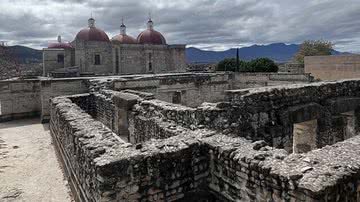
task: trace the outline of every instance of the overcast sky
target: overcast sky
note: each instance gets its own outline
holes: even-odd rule
[[[104,30],[110,38],[119,33],[119,27],[122,16],[126,25],[128,34],[135,37],[146,27],[146,22],[150,11],[154,24],[154,28],[163,33],[169,44],[183,43],[203,49],[222,50],[234,47],[241,47],[256,44],[266,44],[278,42],[291,43],[299,43],[307,39],[325,39],[333,42],[337,50],[343,51],[360,52],[360,0],[35,0],[34,0],[0,0],[0,41],[8,41],[9,45],[19,44],[37,48],[45,47],[52,40],[56,40],[57,35],[62,35],[63,39],[71,42],[79,30],[87,26],[87,20],[90,16],[91,12],[96,20],[96,26]]]

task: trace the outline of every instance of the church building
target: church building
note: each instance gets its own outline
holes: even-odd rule
[[[120,33],[110,39],[104,31],[95,26],[95,19],[91,17],[88,21],[88,27],[80,30],[77,34],[74,40],[70,43],[62,42],[60,35],[56,43],[50,43],[47,48],[43,48],[43,76],[53,75],[63,75],[67,73],[72,73],[78,76],[83,75],[110,75],[133,74],[158,73],[175,72],[184,72],[186,68],[185,49],[186,45],[180,44],[172,45],[168,45],[164,36],[159,32],[154,29],[154,24],[150,17],[147,23],[147,29],[140,33],[136,39],[126,34],[126,27],[122,21],[120,28]]]

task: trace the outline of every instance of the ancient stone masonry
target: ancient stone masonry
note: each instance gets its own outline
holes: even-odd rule
[[[253,76],[244,74],[240,83],[239,75],[223,73],[203,73],[185,74],[141,75],[63,79],[38,79],[0,82],[1,88],[0,100],[1,118],[10,119],[22,115],[41,112],[42,118],[50,119],[50,132],[77,201],[305,201],[359,201],[360,157],[359,117],[360,95],[360,79],[304,84],[298,84],[279,86],[233,90],[238,86],[246,84],[245,80]],[[2,112],[4,106],[11,106],[12,111]],[[27,98],[30,105],[25,105]],[[24,93],[30,97],[20,96]]]
[[[39,83],[34,79],[30,79],[25,81],[6,81],[0,82],[0,122],[18,118],[23,117],[27,117],[36,116],[40,114],[40,95],[41,97],[40,91],[41,87]]]
[[[105,89],[84,94],[53,98],[51,102],[51,132],[75,193],[80,201],[284,201],[356,201],[360,199],[358,195],[360,172],[360,138],[357,134],[360,80],[346,80],[342,81],[265,88],[227,91],[225,102],[205,103],[195,108],[166,102],[158,99],[150,93],[131,90],[115,91]],[[297,124],[316,119],[317,129],[314,133],[316,144],[299,139],[300,142],[293,142],[292,124]],[[353,119],[348,118],[353,114]]]
[[[317,120],[318,129],[314,137],[316,147],[320,147],[340,141],[345,139],[346,134],[338,132],[343,130],[346,124],[339,124],[344,118],[342,113],[356,110],[355,117],[359,117],[357,111],[359,103],[358,93],[354,90],[358,89],[359,82],[349,80],[333,83],[321,83],[305,85],[297,85],[290,87],[280,87],[258,89],[234,90],[227,91],[226,102],[212,103],[206,103],[196,108],[181,106],[174,107],[168,103],[157,100],[153,100],[141,102],[136,110],[149,120],[153,119],[158,120],[160,116],[165,119],[172,120],[179,124],[191,129],[198,127],[203,127],[237,135],[253,140],[263,140],[272,146],[279,148],[284,148],[288,151],[292,151],[294,146],[305,147],[301,151],[307,148],[315,148],[304,141],[298,145],[293,145],[293,129],[295,124],[312,120]],[[140,137],[144,138],[148,136],[146,130],[141,129],[139,133],[144,132]],[[332,131],[338,127],[340,131]]]
[[[58,149],[68,169],[76,191],[83,200],[94,201],[118,200],[122,201],[139,200],[143,199],[148,200],[172,200],[183,198],[185,192],[194,190],[202,184],[208,173],[206,173],[207,165],[206,156],[202,154],[200,145],[196,138],[197,132],[191,132],[192,136],[188,138],[180,140],[176,138],[170,138],[165,141],[151,141],[140,146],[134,146],[122,140],[99,122],[93,119],[67,98],[63,98],[59,97],[52,100],[51,115],[51,132],[57,143]],[[196,166],[196,170],[192,168]]]
[[[4,121],[22,117],[35,116],[40,114],[42,122],[49,122],[49,99],[53,97],[65,95],[71,95],[81,93],[98,92],[102,90],[110,89],[118,91],[125,90],[138,90],[142,92],[152,93],[155,98],[168,102],[176,103],[192,107],[196,107],[200,105],[204,102],[216,102],[223,101],[225,96],[225,90],[268,85],[277,85],[282,83],[305,82],[312,81],[304,75],[292,74],[282,74],[274,75],[270,74],[248,73],[235,73],[231,74],[227,73],[174,73],[172,74],[129,75],[106,77],[89,77],[67,78],[54,78],[42,77],[34,79],[20,79],[0,81],[0,121]]]
[[[244,90],[231,90],[227,92],[227,99],[231,105],[232,113],[228,119],[238,124],[233,130],[246,134],[248,130],[249,137],[256,139],[262,139],[277,147],[285,148],[288,143],[291,142],[291,136],[292,124],[317,119],[318,121],[318,131],[316,139],[316,143],[318,147],[334,143],[332,136],[331,129],[335,127],[332,123],[336,116],[349,111],[358,111],[359,103],[359,82],[356,80],[343,80],[345,81],[319,83],[300,85],[299,84],[286,87],[272,87]],[[355,117],[358,117],[358,113],[355,113]],[[240,115],[243,118],[239,119]],[[246,125],[249,126],[246,130]]]

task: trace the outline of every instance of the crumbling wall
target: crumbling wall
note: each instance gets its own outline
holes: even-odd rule
[[[156,121],[161,120],[170,120],[175,125],[180,125],[189,129],[204,128],[213,129],[228,134],[244,137],[253,140],[264,140],[270,145],[279,148],[284,148],[290,152],[293,150],[293,129],[295,124],[312,120],[317,120],[317,126],[316,137],[311,137],[311,139],[316,139],[316,147],[321,147],[341,141],[345,139],[345,134],[343,138],[333,138],[339,135],[338,131],[333,129],[337,127],[336,116],[342,113],[358,109],[360,105],[359,92],[356,90],[360,84],[357,80],[347,80],[347,81],[307,84],[299,84],[291,86],[272,87],[255,89],[233,90],[227,91],[227,95],[226,102],[212,103],[205,103],[198,107],[194,108],[169,103],[155,99],[139,102],[134,111],[140,114],[137,119],[155,123],[150,126],[157,126]],[[148,132],[150,130],[157,131],[161,130],[156,128],[148,129],[141,127],[141,121],[138,121],[140,130],[132,134],[139,134],[136,142],[146,140],[150,138],[164,138],[168,137],[165,132],[157,133]],[[302,146],[314,148],[314,143]],[[156,137],[148,134],[161,134]],[[354,118],[358,118],[357,112]],[[168,128],[174,127],[169,125]]]
[[[318,119],[318,123],[317,146],[320,147],[331,144],[330,137],[335,134],[331,132],[333,116],[343,112],[350,111],[358,108],[360,103],[359,100],[360,93],[358,90],[360,83],[356,80],[345,80],[334,82],[323,82],[311,84],[297,84],[288,86],[274,87],[264,87],[256,89],[233,90],[227,91],[227,101],[231,103],[227,110],[232,112],[228,118],[231,124],[230,131],[245,134],[253,139],[258,140],[262,139],[268,142],[272,145],[282,148],[289,147],[292,140],[292,124],[311,120]]]
[[[219,73],[183,73],[144,75],[126,75],[115,77],[91,77],[71,78],[45,78],[18,80],[1,81],[0,99],[1,115],[3,120],[8,120],[12,118],[40,115],[43,122],[49,121],[49,99],[56,96],[71,95],[81,93],[97,92],[101,90],[112,90],[119,91],[128,89],[137,90],[154,94],[155,98],[165,101],[192,107],[200,106],[204,102],[219,102],[224,100],[226,90],[237,88],[252,87],[268,85],[273,82],[271,85],[283,83],[304,82],[308,82],[306,75],[275,74],[247,73],[242,74],[221,72]],[[262,85],[252,85],[248,83],[248,80],[254,81]],[[267,81],[263,83],[261,74]]]
[[[191,73],[184,73],[182,74],[174,74],[158,75],[150,77],[135,78],[116,80],[113,81],[113,89],[118,91],[128,89],[136,90],[146,92],[153,93],[156,98],[170,103],[178,101],[178,103],[187,106],[195,107],[204,102],[215,102],[223,100],[225,90],[231,89],[229,82],[229,74],[219,73],[218,74],[212,73],[195,74]],[[175,99],[175,97],[179,97],[181,99]]]
[[[152,201],[157,200],[174,201],[184,197],[187,192],[193,192],[205,186],[208,173],[208,161],[207,156],[197,139],[197,133],[191,132],[184,139],[170,138],[163,140],[155,140],[139,145],[132,145],[123,141],[119,138],[100,122],[94,119],[68,98],[64,97],[53,98],[51,105],[51,115],[50,130],[55,142],[56,147],[64,165],[67,175],[70,179],[73,191],[78,200],[85,201],[124,201],[139,200]]]
[[[233,75],[232,82],[231,80],[232,85],[231,89],[235,89],[254,88],[266,86],[284,85],[298,83],[309,83],[313,81],[313,78],[308,74],[294,72],[292,73],[286,73],[282,72],[280,73],[258,72],[234,72]]]
[[[197,190],[206,189],[206,182],[208,175],[208,160],[205,152],[201,146],[193,136],[187,136],[187,139],[169,138],[165,140],[153,140],[141,145],[143,147],[136,149],[133,147],[126,150],[120,158],[115,159],[99,170],[99,174],[105,181],[110,193],[105,200],[114,201],[175,201],[184,197],[190,192],[196,192]]]
[[[111,97],[112,95],[108,93],[101,91],[101,92],[93,94],[93,99],[95,107],[94,114],[94,118],[99,121],[101,122],[110,129],[114,131],[115,126],[115,121],[114,117],[115,113],[115,107],[112,101]]]
[[[87,114],[76,103],[82,103],[80,96],[86,99],[86,95],[52,98],[50,129],[73,185],[74,192],[90,201],[178,201],[183,199],[190,202],[197,193],[207,193],[222,201],[262,201],[266,200],[281,201],[356,201],[360,175],[360,137],[356,136],[341,142],[302,154],[288,154],[285,150],[272,147],[265,141],[253,141],[242,137],[231,130],[218,131],[206,129],[205,120],[212,116],[225,118],[229,115],[221,111],[229,106],[222,103],[193,108],[163,102],[155,99],[146,100],[139,96],[128,96],[129,92],[125,93],[115,92],[112,98],[115,107],[123,107],[132,113],[132,119],[142,118],[139,124],[129,124],[142,135],[149,133],[152,138],[146,138],[133,144],[127,143],[103,124]],[[356,99],[340,99],[354,104],[356,107]],[[217,128],[227,122],[222,121],[217,124]],[[339,103],[332,100],[332,107]],[[166,139],[160,133],[168,134]],[[155,124],[158,130],[152,130]],[[349,110],[348,106],[341,110]]]
[[[88,88],[85,79],[79,78],[65,78],[61,79],[48,79],[40,80],[41,92],[40,96],[41,102],[41,122],[45,122],[49,121],[50,109],[49,111],[50,103],[50,99],[54,97],[68,95],[72,95],[82,93],[86,93],[88,92]]]
[[[72,186],[73,192],[78,199],[81,200],[98,201],[101,197],[100,187],[101,183],[97,175],[97,169],[95,159],[107,150],[111,150],[112,146],[117,145],[125,144],[100,122],[95,120],[78,106],[69,99],[64,97],[53,98],[50,108],[51,112],[50,131],[59,155]]]
[[[240,138],[234,138],[218,134],[210,137],[203,138],[202,141],[209,147],[210,159],[210,175],[209,188],[214,192],[223,197],[225,201],[318,201],[350,201],[354,202],[359,200],[358,196],[360,171],[358,155],[360,151],[358,146],[360,138],[357,136],[345,141],[303,154],[290,154],[289,156],[285,150],[271,148],[261,141],[252,143]]]
[[[271,174],[271,166],[280,162],[288,155],[285,150],[277,149],[268,146],[262,141],[253,143],[242,138],[233,138],[223,135],[214,135],[214,136],[203,139],[204,143],[208,146],[210,158],[210,173],[209,188],[223,198],[223,201],[281,201],[285,199],[290,199],[289,195],[291,180],[286,178],[282,179],[278,176]]]

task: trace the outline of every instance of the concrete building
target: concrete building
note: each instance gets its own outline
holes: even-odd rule
[[[71,67],[71,70],[76,69],[78,75],[109,75],[132,74],[156,73],[173,72],[184,72],[186,68],[185,53],[185,44],[168,45],[164,36],[159,32],[155,30],[153,21],[150,18],[147,23],[147,29],[140,33],[136,39],[126,34],[126,27],[123,22],[120,27],[120,33],[110,40],[107,34],[102,30],[95,26],[95,19],[91,18],[88,21],[88,27],[83,29],[78,32],[74,40],[70,43],[65,43],[61,41],[61,37],[58,37],[58,42],[49,44],[48,48],[43,49],[43,68],[44,76],[51,74],[56,76],[56,73],[65,72]]]

